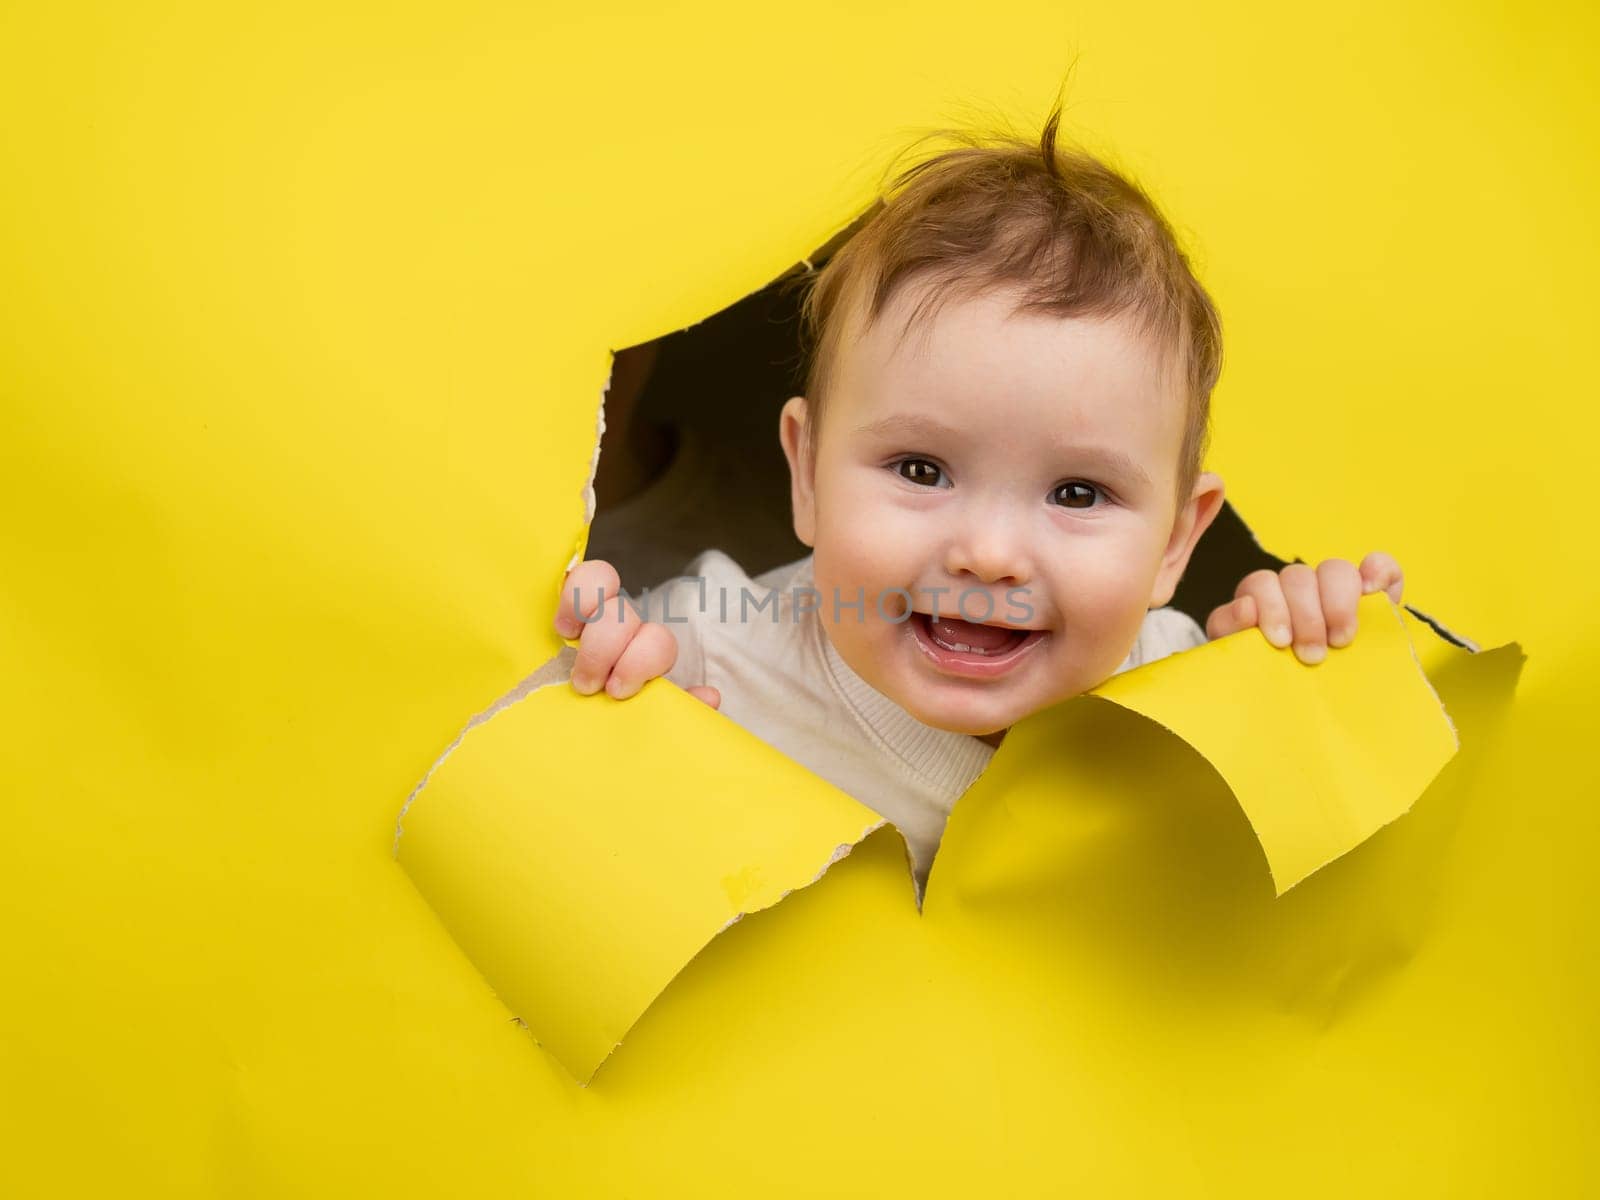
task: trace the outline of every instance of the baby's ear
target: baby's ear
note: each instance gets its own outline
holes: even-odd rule
[[[814,458],[807,450],[809,411],[805,396],[794,396],[785,403],[780,415],[780,440],[791,472],[791,496],[795,535],[805,546],[814,546],[815,519]]]
[[[1219,475],[1204,471],[1197,478],[1189,500],[1177,514],[1153,587],[1149,607],[1153,609],[1166,606],[1171,601],[1200,537],[1220,513],[1224,497],[1224,484]]]

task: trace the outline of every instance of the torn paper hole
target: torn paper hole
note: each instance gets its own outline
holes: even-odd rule
[[[805,353],[800,315],[802,285],[848,237],[848,230],[770,284],[683,330],[619,351],[607,399],[596,489],[601,498],[588,535],[587,557],[610,561],[631,594],[650,588],[656,602],[637,606],[643,615],[668,623],[687,614],[659,598],[663,583],[683,574],[704,578],[698,589],[676,588],[684,604],[703,607],[708,593],[737,571],[755,581],[805,557],[810,550],[794,536],[789,467],[777,439],[779,413],[786,400],[804,390]],[[1279,570],[1291,561],[1266,551],[1232,505],[1227,502],[1198,545],[1170,605],[1203,629],[1211,610],[1232,600],[1239,581],[1257,569]],[[884,813],[906,836],[916,905],[921,906],[923,886],[941,832],[928,807],[950,808],[981,774],[987,764],[987,750],[964,756],[964,774],[929,789],[921,810],[889,804],[843,764],[810,762],[805,765]],[[854,712],[881,754],[892,759],[906,740],[893,736],[905,720],[882,704]],[[682,683],[718,681],[695,671],[707,650],[700,634],[679,624],[680,659],[672,675]],[[753,712],[725,709],[785,751],[779,732]],[[840,670],[840,696],[822,695],[819,707],[858,695],[865,684]],[[709,566],[699,558],[710,547],[726,556]],[[1142,656],[1170,652],[1152,642]],[[725,622],[745,616],[723,612]],[[724,585],[730,593],[742,580]]]

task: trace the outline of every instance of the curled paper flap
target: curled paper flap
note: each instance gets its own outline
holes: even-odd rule
[[[1257,630],[1247,630],[1105,681],[1090,694],[1144,715],[1188,742],[1217,768],[1243,809],[1262,846],[1278,895],[1352,848],[1407,811],[1459,747],[1456,731],[1421,667],[1397,606],[1381,592],[1362,598],[1358,610],[1359,634],[1351,646],[1331,651],[1323,663],[1308,669],[1288,649],[1270,651]]]
[[[396,855],[453,936],[506,1004],[577,1080],[586,1082],[663,988],[710,939],[740,917],[776,903],[791,891],[813,882],[884,819],[663,679],[624,702],[578,695],[566,684],[542,687],[469,731],[408,808]]]

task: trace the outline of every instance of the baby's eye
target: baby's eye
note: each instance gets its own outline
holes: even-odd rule
[[[1079,481],[1074,481],[1057,486],[1053,493],[1053,498],[1064,507],[1079,509],[1086,509],[1094,506],[1096,495],[1103,500],[1104,496],[1094,485]]]
[[[896,465],[897,473],[908,481],[929,486],[937,486],[942,477],[942,471],[937,465],[928,460],[919,458],[907,458],[899,461]]]

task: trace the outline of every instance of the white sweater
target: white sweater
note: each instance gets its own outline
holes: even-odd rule
[[[857,675],[834,649],[816,610],[795,617],[795,590],[813,586],[811,555],[751,579],[728,555],[714,549],[698,554],[681,575],[630,599],[643,619],[662,622],[675,634],[680,653],[666,677],[683,688],[707,684],[721,691],[720,712],[889,820],[906,838],[919,906],[933,858],[952,806],[986,768],[994,750],[979,738],[924,725]],[[1148,612],[1135,646],[1117,673],[1206,642],[1204,631],[1186,614],[1165,607]]]

